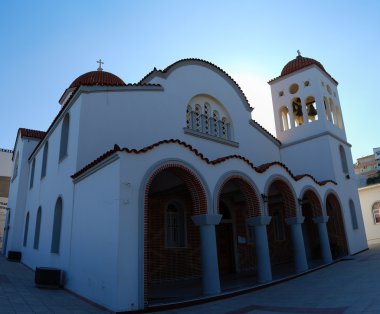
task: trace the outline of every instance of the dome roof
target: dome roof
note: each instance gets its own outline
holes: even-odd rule
[[[80,76],[73,81],[69,87],[70,88],[78,87],[82,85],[87,85],[110,86],[125,86],[126,84],[117,76],[109,72],[104,71],[100,70],[96,70],[98,71],[94,71],[88,72]]]
[[[300,55],[297,56],[297,57],[286,64],[283,69],[281,73],[281,76],[287,75],[294,72],[306,67],[314,64],[315,65],[319,67],[322,71],[327,73],[322,64],[319,62],[311,58],[307,58]]]

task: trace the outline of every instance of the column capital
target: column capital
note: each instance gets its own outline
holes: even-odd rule
[[[305,217],[303,216],[296,216],[294,217],[286,218],[285,221],[288,225],[301,224],[304,222]]]
[[[270,216],[259,216],[255,217],[251,217],[246,220],[248,225],[250,226],[254,226],[267,225],[270,223],[272,217]]]
[[[218,214],[204,214],[202,215],[195,215],[191,217],[195,225],[201,226],[202,225],[215,225],[219,224],[222,218],[222,215]]]
[[[313,220],[314,223],[327,223],[329,219],[329,216],[327,216],[321,215],[323,216],[314,217]]]

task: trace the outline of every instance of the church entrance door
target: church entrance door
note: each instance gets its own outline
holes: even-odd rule
[[[233,241],[233,227],[232,223],[225,222],[221,222],[220,224],[216,226],[217,247],[218,255],[218,261],[219,271],[220,275],[230,274],[235,272],[234,252]]]

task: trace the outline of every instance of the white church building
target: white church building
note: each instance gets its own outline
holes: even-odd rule
[[[65,288],[113,311],[131,311],[145,308],[152,303],[155,287],[166,284],[197,283],[202,295],[217,295],[224,291],[223,280],[231,275],[253,274],[252,282],[272,282],[281,266],[288,265],[293,274],[304,272],[316,265],[327,264],[338,258],[365,250],[367,244],[354,173],[350,145],[347,141],[337,87],[338,83],[318,61],[300,55],[286,64],[278,77],[270,81],[277,137],[273,136],[251,118],[252,108],[237,83],[223,70],[209,62],[197,59],[180,60],[163,70],[154,69],[138,83],[126,84],[117,76],[101,69],[81,75],[65,90],[60,100],[61,109],[46,132],[19,128],[14,148],[13,167],[8,205],[10,223],[5,250],[22,252],[22,263],[30,267],[54,267],[63,270]]]

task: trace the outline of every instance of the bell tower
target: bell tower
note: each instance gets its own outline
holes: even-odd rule
[[[280,76],[268,82],[271,88],[272,99],[277,137],[282,143],[281,152],[281,159],[295,174],[308,173],[312,175],[318,180],[332,179],[333,180],[344,179],[354,175],[351,171],[352,159],[350,149],[351,145],[347,141],[337,87],[338,83],[325,69],[321,63],[313,59],[304,57],[297,51],[298,55],[284,66]]]

